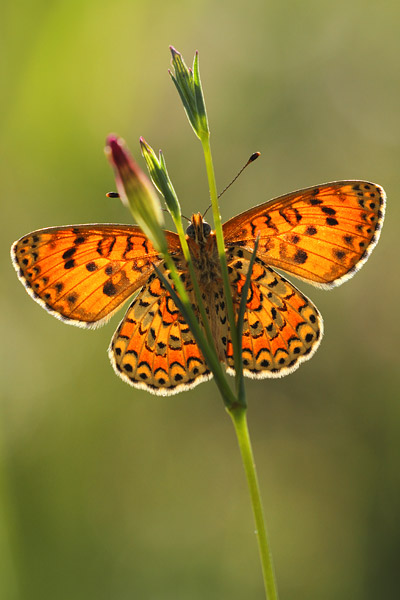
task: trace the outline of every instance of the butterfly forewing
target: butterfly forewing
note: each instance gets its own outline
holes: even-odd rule
[[[330,287],[341,284],[363,265],[377,242],[384,217],[385,201],[385,191],[376,184],[360,181],[345,181],[329,183],[294,192],[255,207],[229,220],[223,227],[226,246],[238,245],[253,249],[256,237],[260,236],[258,254],[268,264],[284,270],[321,287]]]
[[[42,229],[25,236],[15,243],[12,248],[12,257],[20,279],[34,299],[55,316],[69,323],[81,326],[95,326],[105,322],[122,303],[146,282],[153,269],[153,263],[161,260],[151,243],[138,227],[126,225],[97,225],[93,224]],[[166,232],[171,251],[180,248],[177,235],[171,232]]]

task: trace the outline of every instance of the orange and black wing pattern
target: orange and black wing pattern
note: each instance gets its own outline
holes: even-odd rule
[[[384,216],[386,195],[384,191],[379,185],[363,181],[341,181],[325,184],[293,192],[255,207],[227,221],[223,227],[226,246],[241,246],[250,249],[254,248],[255,239],[259,236],[258,256],[271,266],[276,267],[318,286],[328,288],[339,285],[352,276],[365,262],[378,240]]]
[[[153,265],[161,261],[153,245],[137,226],[104,224],[83,225],[47,228],[30,233],[13,244],[11,251],[12,259],[20,279],[34,300],[56,317],[68,323],[85,327],[95,327],[104,323],[125,300],[146,283],[153,270]],[[171,232],[165,232],[171,253],[180,251],[179,237]]]
[[[159,395],[170,395],[189,389],[208,379],[212,376],[190,329],[169,293],[165,288],[159,278],[154,272],[128,309],[114,336],[109,349],[109,357],[116,373],[129,384]],[[158,267],[165,277],[169,279],[169,271],[163,261]],[[189,282],[186,290],[194,303],[194,297],[192,287]],[[181,277],[184,273],[186,282],[187,272],[180,269],[180,263],[176,261]]]
[[[267,265],[261,258],[256,257],[252,270],[244,320],[242,339],[242,355],[244,376],[254,378],[281,377],[293,371],[304,361],[310,358],[319,346],[323,331],[322,317],[313,303],[292,284]],[[236,314],[239,313],[242,291],[250,265],[251,252],[240,247],[232,247],[227,252],[229,274],[231,283],[233,300]],[[226,351],[227,372],[234,374],[233,342],[229,341]]]
[[[363,265],[378,240],[385,210],[385,193],[379,185],[363,181],[340,181],[296,191],[253,208],[233,218],[223,225],[230,282],[235,311],[239,312],[241,297],[256,239],[259,244],[251,275],[244,319],[242,350],[244,375],[255,378],[278,377],[290,373],[315,352],[321,340],[323,329],[322,318],[311,301],[272,267],[278,268],[318,286],[330,288],[347,280]],[[192,387],[212,376],[189,327],[153,268],[156,264],[168,280],[170,274],[164,262],[148,239],[137,226],[90,224],[43,229],[24,236],[12,245],[11,255],[19,277],[32,297],[50,313],[67,323],[88,327],[100,326],[131,296],[141,288],[115,333],[109,349],[110,360],[117,374],[130,384],[159,395],[169,395]],[[209,317],[219,357],[229,373],[234,373],[234,360],[221,275],[216,258],[215,234],[204,228],[201,215],[193,216],[200,240],[188,240],[206,311]],[[199,311],[177,234],[165,231],[168,246],[197,316]]]

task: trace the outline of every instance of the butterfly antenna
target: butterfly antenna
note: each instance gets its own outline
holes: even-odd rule
[[[260,155],[262,153],[258,152],[254,152],[256,153],[253,153],[245,164],[240,170],[230,183],[226,186],[218,196],[218,199],[227,191],[238,178],[248,165],[255,161]],[[203,215],[203,219],[204,218],[206,214],[211,207],[211,203],[206,210]]]
[[[191,219],[190,219],[184,215],[181,215],[181,217],[188,221],[190,223],[191,223]],[[170,214],[168,209],[166,208],[162,208],[160,209],[164,212],[168,212]]]

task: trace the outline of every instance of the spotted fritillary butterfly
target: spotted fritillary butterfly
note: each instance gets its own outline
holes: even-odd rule
[[[245,313],[242,342],[244,375],[255,378],[280,377],[293,371],[316,351],[322,337],[322,317],[310,300],[273,268],[278,268],[319,287],[330,288],[339,285],[348,279],[363,265],[377,242],[384,217],[385,193],[379,185],[362,181],[343,181],[324,184],[290,193],[250,209],[224,223],[223,228],[233,304],[237,314],[255,240],[259,236],[257,256],[253,266]],[[12,245],[12,258],[19,277],[29,293],[42,307],[66,323],[91,328],[104,324],[126,299],[138,292],[115,333],[109,349],[110,360],[117,374],[127,383],[160,395],[167,395],[191,388],[212,376],[192,333],[154,269],[155,264],[167,278],[169,271],[149,240],[136,225],[89,224],[42,229],[24,236]],[[187,230],[187,239],[219,358],[230,374],[234,374],[234,361],[215,235],[200,214],[194,214]],[[193,289],[177,233],[165,231],[168,247],[192,302],[196,306]]]

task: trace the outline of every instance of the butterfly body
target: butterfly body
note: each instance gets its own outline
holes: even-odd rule
[[[210,225],[204,221],[200,213],[192,215],[191,223],[187,229],[187,240],[197,278],[204,292],[210,294],[217,281],[219,289],[222,284],[222,278],[215,233],[211,229]]]
[[[278,377],[291,372],[314,353],[322,337],[322,318],[313,303],[273,268],[278,268],[320,287],[329,288],[340,284],[353,275],[365,262],[378,239],[384,213],[385,193],[379,185],[361,181],[345,181],[326,184],[291,193],[253,208],[233,218],[223,225],[226,255],[234,309],[237,315],[256,237],[259,245],[251,276],[244,321],[242,342],[244,375],[251,377]],[[24,236],[12,246],[12,258],[19,277],[32,297],[55,317],[74,325],[92,327],[103,324],[130,297],[138,291],[110,344],[109,355],[115,371],[130,384],[157,394],[169,394],[188,389],[212,376],[187,324],[154,270],[156,264],[168,279],[168,268],[151,243],[138,227],[132,225],[91,224],[43,229]],[[187,239],[194,267],[219,358],[229,373],[233,373],[234,361],[215,234],[199,214],[194,214],[187,230]],[[192,284],[177,234],[165,231],[168,247],[197,315],[197,305]]]
[[[218,358],[223,362],[226,358],[226,351],[227,341],[230,337],[227,312],[223,290],[223,283],[215,233],[211,229],[210,225],[203,220],[200,214],[193,214],[187,239],[192,258],[195,275],[200,287],[202,299],[211,330],[214,334],[214,342]],[[190,295],[194,306],[196,306],[195,298],[191,283],[189,283]],[[200,315],[196,307],[195,311],[200,321]],[[189,272],[185,280],[190,282]],[[193,227],[193,237],[191,232]]]

